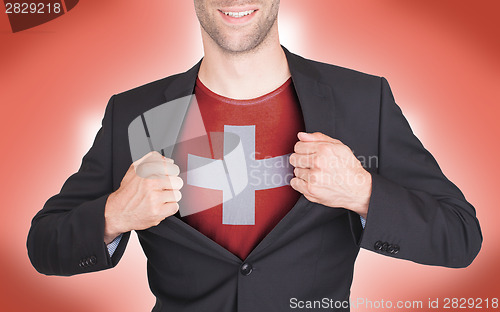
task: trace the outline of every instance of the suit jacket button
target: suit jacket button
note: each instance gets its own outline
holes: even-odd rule
[[[86,260],[88,259],[81,259],[80,262],[80,267],[84,268],[88,266],[88,262]]]
[[[389,245],[387,242],[384,242],[382,245],[381,250],[385,252],[385,250],[386,252]]]
[[[89,261],[91,265],[95,265],[97,262],[97,258],[95,256],[91,256],[89,259]]]
[[[393,247],[393,254],[397,254],[398,253],[400,249],[399,245],[396,245],[396,243]]]
[[[382,243],[381,241],[377,241],[374,245],[374,249],[377,250],[381,250],[382,248]]]
[[[390,244],[387,246],[387,252],[390,254],[394,254],[394,245]]]
[[[240,270],[241,274],[247,276],[251,274],[253,270],[253,269],[252,265],[248,263],[244,263],[241,267]]]

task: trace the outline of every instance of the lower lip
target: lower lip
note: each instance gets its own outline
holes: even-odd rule
[[[237,18],[227,15],[220,11],[219,12],[222,16],[223,20],[230,24],[242,24],[247,22],[251,20],[254,16],[257,11],[256,9],[255,11],[248,15],[241,17]]]

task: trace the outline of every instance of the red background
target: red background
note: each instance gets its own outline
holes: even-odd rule
[[[42,276],[32,268],[27,257],[25,242],[31,219],[48,197],[58,192],[65,179],[78,168],[83,155],[88,149],[99,126],[106,103],[111,95],[190,68],[202,55],[201,39],[192,1],[153,0],[149,1],[85,0],[61,17],[35,28],[12,34],[6,13],[0,13],[0,100],[2,111],[1,127],[2,216],[0,223],[0,240],[2,248],[0,259],[0,309],[4,311],[149,311],[155,302],[147,284],[145,258],[134,235],[120,264],[112,270],[67,278]],[[351,299],[364,298],[371,301],[424,300],[424,307],[430,298],[460,297],[489,298],[500,295],[500,269],[497,264],[499,226],[498,193],[500,170],[498,164],[500,128],[497,123],[500,111],[500,26],[495,22],[499,9],[498,1],[481,1],[319,0],[312,1],[282,0],[280,22],[282,43],[292,51],[306,57],[386,77],[390,83],[396,99],[417,135],[437,159],[446,175],[460,187],[470,202],[475,205],[484,235],[483,248],[474,263],[465,270],[425,266],[393,259],[362,250],[357,261]]]

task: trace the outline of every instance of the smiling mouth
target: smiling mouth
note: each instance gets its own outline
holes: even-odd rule
[[[231,12],[219,11],[221,12],[227,16],[235,18],[241,18],[249,15],[253,13],[258,10],[246,10],[248,11],[235,12]]]

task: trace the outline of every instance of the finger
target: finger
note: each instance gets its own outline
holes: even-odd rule
[[[136,167],[141,165],[142,164],[154,162],[174,163],[174,160],[166,157],[162,155],[156,151],[151,151],[145,155],[141,158],[137,160],[133,163]]]
[[[303,132],[299,132],[298,135],[299,140],[303,141],[312,142],[325,142],[338,143],[342,143],[341,141],[328,136],[320,132],[309,133]]]
[[[297,191],[307,196],[311,196],[311,195],[308,190],[308,183],[300,178],[295,177],[290,180],[290,186]]]
[[[298,168],[313,168],[314,166],[316,155],[312,154],[307,155],[294,153],[290,155],[289,160],[290,164],[295,167]]]
[[[172,162],[173,163],[167,162],[169,163],[164,163],[165,174],[169,176],[178,176],[180,172],[180,168],[175,164]]]
[[[174,160],[170,158],[164,157],[163,156],[163,160],[168,163],[172,163],[173,165],[174,161]]]
[[[302,141],[298,141],[294,146],[294,152],[300,154],[311,154],[316,152],[315,146],[316,142],[310,142]]]
[[[311,169],[307,169],[296,167],[294,170],[294,175],[299,178],[305,181],[306,181],[310,180],[308,178],[310,170]]]
[[[295,176],[304,181],[310,186],[321,186],[323,181],[323,177],[324,177],[321,173],[321,172],[315,169],[311,169],[295,168],[294,171]]]
[[[307,182],[299,178],[295,177],[296,178],[291,179],[290,184],[294,189],[304,195],[305,198],[312,202],[318,202],[317,198],[311,195],[311,193],[307,190],[309,190]]]
[[[149,159],[160,159],[158,156],[162,157],[163,156],[156,151],[152,151],[144,155],[139,159],[133,162],[133,163],[135,166],[139,166],[142,163]]]
[[[312,141],[298,141],[294,146],[294,152],[300,154],[312,154],[320,152],[326,147],[330,147],[332,146],[332,142],[326,142],[320,141],[322,142]],[[337,144],[339,143],[335,143],[333,144]]]
[[[164,182],[161,189],[164,190],[178,190],[182,188],[183,184],[184,184],[182,179],[180,177],[176,176],[167,176],[164,180]]]
[[[178,166],[172,163],[163,161],[159,162],[157,161],[155,162],[144,162],[137,166],[136,171],[137,175],[143,178],[160,178],[164,176],[176,176],[181,172]]]
[[[141,164],[150,163],[154,163],[158,162],[163,163],[174,163],[174,160],[169,158],[167,158],[156,152],[151,152],[155,154],[152,154],[141,162]]]
[[[182,195],[180,191],[178,190],[167,190],[161,192],[161,196],[160,199],[162,203],[175,202],[179,202],[182,197]]]
[[[133,162],[129,167],[124,177],[122,182],[127,182],[131,180],[136,174],[137,176],[137,167],[138,167],[143,163],[149,158],[153,156],[158,152],[152,151],[144,155],[139,159]]]
[[[151,190],[160,191],[160,192],[165,191],[180,190],[184,184],[182,179],[180,177],[176,176],[161,176],[163,177],[145,179],[143,182],[146,182],[144,187]]]

